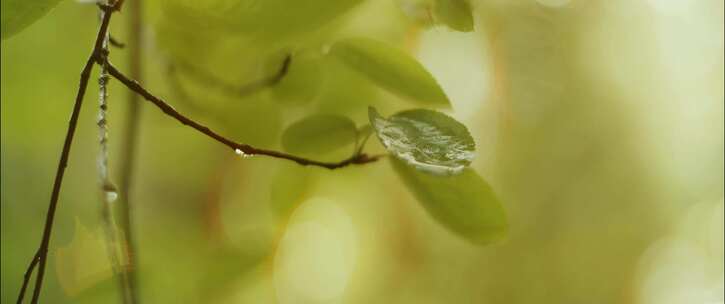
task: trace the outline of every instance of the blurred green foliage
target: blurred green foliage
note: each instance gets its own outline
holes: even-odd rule
[[[430,81],[396,84],[396,71],[379,73],[365,43],[359,64],[326,55],[338,41],[364,36],[418,60],[436,88],[441,87],[451,116],[465,123],[478,145],[472,168],[446,182],[400,166],[394,171],[384,162],[329,171],[262,157],[242,158],[144,104],[135,187],[131,198],[138,237],[138,266],[141,298],[147,303],[721,303],[723,299],[723,5],[722,1],[587,1],[569,0],[469,1],[473,32],[453,32],[448,29],[468,30],[467,15],[440,9],[460,1],[323,1],[145,1],[144,51],[145,86],[190,116],[239,141],[270,149],[283,149],[284,130],[312,114],[347,116],[358,127],[368,123],[367,106],[373,106],[383,113],[396,113],[416,105],[409,97],[431,91]],[[7,1],[3,0],[1,119],[1,302],[14,302],[26,265],[39,241],[54,171],[81,65],[91,48],[97,21],[96,7],[67,0],[18,35],[4,39]],[[105,251],[94,239],[100,225],[96,164],[95,94],[88,93],[59,206],[42,300],[53,303],[112,303],[119,300],[115,279],[103,263]],[[504,241],[487,247],[475,246],[450,231],[469,231],[458,217],[487,216],[492,213],[437,212],[445,226],[429,215],[439,198],[423,191],[435,186],[462,187],[473,180],[483,186],[462,188],[463,196],[487,196],[491,193],[478,176],[486,178],[507,213],[508,235]],[[285,53],[295,57],[287,77],[277,87],[243,97],[197,81],[199,71],[231,84],[244,84],[273,74]],[[111,174],[117,174],[127,90],[113,81],[110,88]],[[124,41],[127,18],[122,11],[111,25],[112,35]],[[111,57],[120,68],[127,66],[127,50],[112,48]],[[364,151],[381,154],[386,149],[371,139]],[[417,190],[409,192],[395,175],[396,170]],[[381,88],[374,80],[389,76]],[[485,241],[490,235],[469,237]]]
[[[359,72],[375,83],[395,93],[426,105],[446,107],[450,106],[450,102],[429,72],[414,59],[409,57],[406,53],[372,39],[360,38],[350,38],[335,42],[331,47],[330,54],[338,58],[347,65]]]
[[[281,139],[282,145],[285,150],[294,154],[310,158],[320,157],[328,153],[334,152],[339,149],[346,146],[352,145],[357,136],[357,129],[354,123],[349,119],[343,116],[318,114],[306,117],[288,126],[282,135]],[[341,159],[352,154],[353,149],[348,149],[347,153],[337,157],[336,159]]]
[[[59,0],[41,0],[37,1],[5,0],[1,2],[2,21],[1,25],[2,39],[5,39],[19,32],[31,24],[39,18],[43,16],[59,2]]]

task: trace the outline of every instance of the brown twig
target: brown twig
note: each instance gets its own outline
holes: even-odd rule
[[[84,95],[87,87],[93,65],[97,58],[106,56],[101,52],[104,37],[108,31],[111,16],[111,12],[119,9],[122,1],[120,0],[111,5],[101,5],[100,7],[104,12],[91,55],[87,59],[80,76],[79,86],[69,123],[56,173],[41,241],[36,255],[38,262],[38,271],[33,292],[32,303],[38,303],[39,298],[44,276],[48,250],[54,219],[63,178],[68,161],[73,139],[75,133]],[[25,290],[22,288],[17,302],[21,302],[24,296]],[[27,271],[31,273],[35,265],[32,261]],[[30,277],[27,273],[23,283],[25,287]]]
[[[125,48],[126,44],[114,38],[113,36],[109,35],[109,44],[112,46],[120,49]],[[132,1],[135,2],[137,1]]]
[[[30,263],[25,273],[23,282],[17,302],[18,304],[22,303],[24,296],[26,290],[32,274],[35,268],[38,263],[39,255],[39,251],[36,251],[36,253]]]
[[[98,5],[103,12],[100,25],[92,51],[85,63],[80,75],[79,85],[75,99],[54,181],[40,245],[26,271],[18,299],[18,303],[22,302],[28,283],[37,264],[38,269],[31,303],[38,304],[46,267],[47,257],[52,230],[63,178],[65,173],[85,93],[94,63],[106,66],[109,74],[121,82],[130,89],[155,105],[168,115],[225,145],[239,153],[247,155],[263,155],[293,161],[301,165],[310,166],[316,166],[331,169],[341,168],[350,165],[359,165],[374,162],[383,156],[377,155],[370,156],[363,153],[356,153],[350,157],[339,162],[322,162],[308,159],[276,151],[257,148],[248,145],[235,142],[213,131],[207,127],[181,114],[161,99],[152,94],[134,80],[127,77],[108,61],[108,55],[103,48],[103,43],[108,31],[112,13],[120,10],[124,0],[117,0],[110,5],[102,4]],[[275,76],[265,80],[266,85],[278,82],[286,74],[291,58],[287,57],[280,72]]]
[[[246,144],[238,143],[219,134],[207,127],[187,117],[180,113],[160,98],[155,96],[147,90],[136,81],[129,78],[122,73],[112,64],[108,63],[109,74],[121,82],[127,87],[158,107],[166,114],[174,118],[183,124],[189,126],[223,144],[227,146],[237,153],[250,156],[257,155],[263,155],[293,161],[301,165],[310,166],[316,166],[331,169],[335,169],[351,165],[358,165],[373,162],[379,159],[380,155],[372,156],[363,153],[357,154],[339,162],[323,162],[292,155],[277,151],[257,148]]]

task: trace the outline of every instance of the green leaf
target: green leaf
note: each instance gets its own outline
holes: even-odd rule
[[[60,0],[2,0],[0,3],[0,35],[3,40],[14,35],[21,31],[38,19],[44,16],[48,11],[59,3]]]
[[[164,14],[171,16],[175,19],[191,27],[220,29],[232,33],[241,33],[251,36],[256,40],[266,40],[273,41],[292,37],[316,30],[344,14],[363,1],[361,0],[339,0],[335,1],[323,0],[296,1],[282,0],[206,0],[202,1],[194,0],[167,0],[162,2]]]
[[[324,80],[324,69],[319,68],[322,64],[321,56],[313,52],[307,51],[294,54],[291,58],[291,62],[286,73],[277,84],[270,88],[270,92],[275,101],[285,105],[303,105],[315,99],[320,93]],[[274,56],[268,73],[277,73],[284,58],[280,56]]]
[[[349,67],[357,71],[379,86],[391,92],[414,100],[426,106],[433,106],[450,107],[450,102],[442,89],[430,73],[416,60],[404,52],[383,42],[367,38],[350,38],[335,42],[328,53],[340,60]]]
[[[360,109],[364,109],[374,101],[379,99],[380,94],[382,93],[374,83],[370,82],[361,74],[347,67],[339,60],[331,56],[325,56],[323,62],[323,67],[325,76],[325,82],[319,96],[317,97],[316,102],[319,111],[326,113],[333,113],[341,115],[352,116],[359,115]]]
[[[475,143],[465,126],[454,119],[442,113],[430,110],[420,109],[404,111],[394,115],[387,119],[380,116],[374,108],[369,107],[369,119],[380,141],[393,155],[419,170],[438,175],[454,175],[459,173],[472,162],[475,154]]]
[[[469,32],[474,30],[474,22],[471,7],[467,0],[436,0],[435,13],[437,20],[445,24],[451,29],[462,32]]]
[[[414,196],[434,219],[453,232],[473,243],[481,245],[495,242],[503,238],[507,234],[508,228],[505,212],[491,188],[475,171],[469,168],[464,169],[462,173],[454,176],[437,176],[424,173],[409,166],[399,160],[392,158],[391,163],[394,170]]]
[[[259,99],[254,99],[247,102],[236,102],[224,104],[218,108],[208,107],[215,110],[214,114],[217,119],[224,124],[229,135],[251,145],[260,146],[270,146],[276,144],[281,130],[283,126],[282,115],[282,106],[271,101]],[[209,103],[209,100],[199,99],[205,104],[199,103],[201,107]],[[198,93],[203,94],[205,91],[201,87]]]
[[[83,291],[91,288],[97,284],[113,275],[113,266],[108,256],[103,230],[99,228],[91,229],[82,224],[78,218],[75,219],[75,229],[72,240],[67,245],[58,247],[55,254],[56,262],[56,272],[61,287],[68,295],[75,296]],[[127,266],[124,261],[122,266]],[[111,244],[115,247],[118,244]],[[115,248],[111,250],[116,250],[120,248]]]
[[[305,118],[300,121],[294,123],[285,130],[282,136],[282,146],[288,152],[308,157],[312,157],[330,152],[345,146],[355,141],[357,131],[354,122],[348,118],[336,115],[316,114]]]

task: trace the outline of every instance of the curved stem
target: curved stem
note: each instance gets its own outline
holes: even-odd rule
[[[108,30],[112,11],[119,9],[123,0],[119,0],[111,6],[101,6],[103,13],[101,22],[92,52],[89,56],[84,66],[80,76],[79,86],[71,115],[55,177],[41,241],[36,255],[38,262],[38,271],[33,292],[32,303],[38,303],[43,282],[48,250],[54,219],[63,178],[67,164],[83,100],[94,63],[101,54],[103,40]],[[23,285],[27,285],[30,276],[26,272],[26,276]],[[32,262],[29,266],[28,272],[32,272],[32,268],[36,266]],[[22,289],[18,300],[22,300],[25,290]]]
[[[206,87],[214,87],[230,95],[241,97],[245,97],[256,93],[265,88],[275,85],[281,81],[288,72],[292,57],[288,54],[284,59],[276,73],[270,76],[255,80],[246,84],[240,85],[230,84],[203,70],[188,63],[183,63],[177,64],[179,68],[187,71],[189,75],[190,75]]]
[[[183,124],[189,126],[223,144],[227,146],[237,153],[250,156],[257,155],[263,155],[293,161],[301,165],[317,166],[329,169],[335,169],[345,167],[349,165],[358,165],[373,162],[379,159],[381,155],[370,156],[364,153],[356,154],[346,159],[339,162],[323,162],[309,159],[277,151],[258,148],[245,144],[238,143],[219,134],[207,127],[187,117],[180,113],[160,98],[152,94],[136,81],[129,78],[122,73],[113,65],[108,63],[109,74],[121,82],[127,87],[158,107],[166,114],[174,118]]]
[[[249,155],[264,155],[277,158],[290,160],[302,165],[316,166],[331,169],[335,169],[351,165],[359,165],[374,162],[383,156],[377,155],[370,156],[363,153],[357,153],[350,157],[339,162],[322,162],[308,159],[276,151],[257,148],[248,145],[235,142],[188,118],[177,111],[161,99],[153,95],[137,82],[125,76],[108,61],[107,53],[104,49],[104,40],[107,36],[112,13],[120,10],[124,0],[117,0],[111,4],[99,4],[102,14],[101,23],[95,41],[93,49],[81,71],[79,85],[75,99],[56,172],[40,245],[26,271],[18,299],[18,303],[22,302],[28,284],[36,265],[38,269],[31,303],[38,303],[43,282],[53,225],[63,179],[67,165],[85,93],[94,63],[97,63],[106,67],[109,74],[123,83],[127,87],[155,105],[168,115],[225,145],[237,152]],[[276,83],[285,75],[290,61],[289,56],[283,64],[281,71],[274,77],[268,79],[267,83]],[[130,226],[127,221],[126,227]]]

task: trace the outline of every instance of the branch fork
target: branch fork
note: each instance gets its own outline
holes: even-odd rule
[[[235,151],[240,150],[247,155],[260,155],[289,160],[305,166],[315,166],[333,170],[351,165],[360,165],[375,162],[384,155],[368,155],[358,150],[350,157],[338,162],[324,162],[308,159],[278,151],[257,148],[246,144],[236,142],[219,134],[202,124],[195,121],[180,113],[162,99],[154,95],[136,81],[126,76],[110,63],[108,50],[104,48],[104,41],[107,36],[111,17],[114,12],[119,12],[125,0],[117,0],[109,4],[97,3],[102,12],[101,21],[92,52],[87,59],[80,75],[79,87],[76,96],[55,177],[47,213],[41,242],[26,271],[18,298],[17,303],[22,303],[33,272],[37,266],[38,270],[33,291],[31,303],[38,303],[45,273],[49,244],[63,178],[68,161],[83,100],[87,87],[93,65],[97,64],[106,68],[109,74],[121,82],[128,88],[156,106],[166,114],[174,118],[180,122],[225,145]],[[277,83],[286,74],[290,61],[290,57],[286,57],[280,72],[267,80],[270,85]]]

